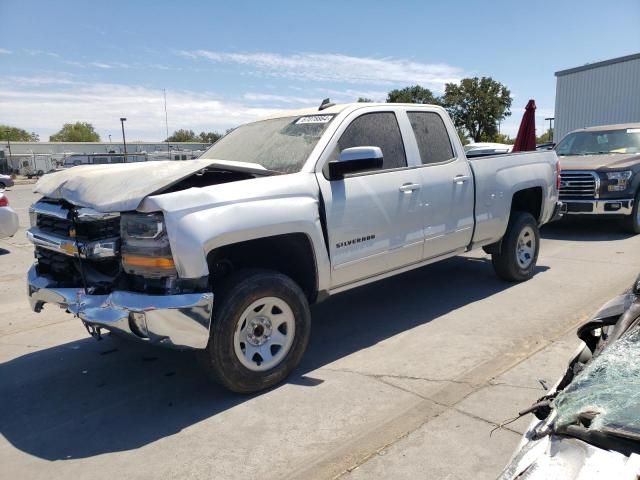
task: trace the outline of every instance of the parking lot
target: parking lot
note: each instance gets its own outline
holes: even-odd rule
[[[488,255],[475,252],[344,293],[314,307],[311,343],[302,364],[284,385],[254,396],[234,395],[206,380],[193,354],[152,348],[107,336],[99,342],[89,337],[80,321],[49,305],[39,315],[30,311],[25,292],[25,275],[34,255],[25,238],[29,204],[36,198],[29,185],[18,185],[6,192],[21,219],[21,230],[11,239],[0,240],[0,435],[0,462],[7,478],[236,478],[494,478],[508,460],[531,417],[522,418],[490,435],[490,431],[544,394],[543,385],[551,386],[563,370],[578,344],[573,332],[598,306],[627,288],[640,271],[640,238],[623,234],[616,223],[572,222],[545,226],[537,273],[532,280],[521,284],[506,284],[495,277]]]

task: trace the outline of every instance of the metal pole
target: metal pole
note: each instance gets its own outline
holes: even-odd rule
[[[170,149],[169,140],[168,119],[167,107],[166,96],[166,89],[163,89],[164,99],[165,120],[167,148],[169,160],[171,160],[171,156]]]
[[[553,131],[552,122],[556,119],[553,117],[549,117],[544,119],[546,120],[544,121],[549,121],[549,127],[550,141],[553,141]]]
[[[127,161],[127,155],[126,142],[124,126],[124,121],[128,120],[125,118],[120,118],[122,129],[123,142],[124,150],[124,163],[128,162]]]

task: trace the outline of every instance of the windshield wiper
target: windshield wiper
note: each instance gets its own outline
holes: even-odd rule
[[[574,425],[565,426],[554,430],[555,434],[579,439],[596,447],[608,450],[614,450],[628,456],[634,453],[640,453],[640,434],[623,429],[609,428],[604,427],[597,430],[592,430],[580,425]]]

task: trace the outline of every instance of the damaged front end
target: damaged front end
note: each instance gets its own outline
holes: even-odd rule
[[[588,322],[577,331],[584,345],[570,363],[564,375],[550,392],[520,414],[534,413],[537,418],[526,433],[516,454],[501,475],[500,479],[585,478],[598,478],[637,479],[640,475],[640,284],[638,280],[629,292],[610,301]]]
[[[177,274],[161,213],[103,213],[87,208],[77,207],[63,200],[43,198],[30,209],[31,226],[26,236],[34,244],[36,261],[28,273],[28,292],[32,309],[38,313],[46,302],[56,304],[82,319],[91,334],[99,337],[102,328],[153,343],[182,348],[205,348],[208,341],[213,295],[209,290],[207,278],[195,279],[181,279]]]

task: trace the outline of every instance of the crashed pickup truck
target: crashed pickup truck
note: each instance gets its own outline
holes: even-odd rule
[[[235,128],[196,160],[78,167],[41,178],[34,190],[44,196],[32,206],[29,239],[35,245],[36,262],[28,273],[28,291],[32,308],[37,312],[50,302],[79,317],[94,336],[104,329],[148,342],[174,347],[200,349],[204,365],[220,383],[237,392],[253,392],[273,385],[284,379],[299,362],[309,341],[311,304],[346,290],[481,247],[491,254],[496,273],[507,281],[525,281],[534,274],[540,243],[538,228],[558,211],[558,161],[554,151],[524,153],[468,160],[447,112],[438,106],[391,104],[352,104],[339,106],[323,103],[320,108],[287,112]]]
[[[562,167],[560,190],[560,197],[566,210],[566,216],[595,216],[621,219],[629,233],[640,234],[640,123],[592,127],[576,130],[567,134],[555,148]]]

